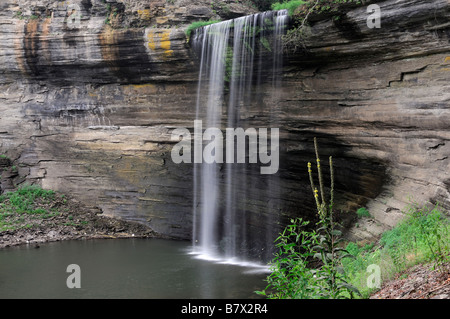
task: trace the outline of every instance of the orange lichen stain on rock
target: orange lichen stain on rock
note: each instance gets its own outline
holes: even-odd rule
[[[154,31],[152,30],[148,32],[147,38],[147,42],[148,48],[152,50],[153,51],[157,51],[157,49],[162,49],[163,51],[163,58],[168,58],[172,56],[174,52],[171,48],[171,42],[170,38],[171,32],[170,30],[165,30],[161,32],[159,31]]]
[[[24,34],[24,27],[25,21],[20,20],[16,22],[16,36],[14,40],[14,52],[15,58],[18,68],[22,74],[27,74],[27,72],[24,53],[24,40],[23,42]]]
[[[162,17],[157,17],[156,20],[157,25],[162,25],[167,23],[169,19],[169,18],[164,16]]]
[[[448,56],[444,59],[444,63],[442,64],[450,64],[450,56]],[[442,71],[450,71],[450,68],[446,67],[444,68],[439,69]]]
[[[138,15],[141,20],[145,20],[147,21],[151,20],[152,16],[151,10],[149,9],[144,9],[140,10],[137,10]]]
[[[173,50],[171,50],[170,31],[164,31],[161,36],[161,47],[164,51],[164,55],[167,57],[171,57],[173,54]]]
[[[88,96],[92,98],[98,98],[99,96],[95,89],[91,88],[89,88],[87,92]]]
[[[101,45],[101,52],[103,60],[106,62],[112,71],[119,71],[119,67],[116,65],[116,61],[117,61],[119,57],[118,46],[116,45],[117,41],[117,36],[115,32],[111,27],[107,27],[103,32],[99,34],[99,41]]]
[[[49,63],[51,63],[51,51],[49,47],[50,28],[51,26],[52,18],[45,18],[42,24],[41,41],[41,50],[42,54]]]
[[[25,32],[23,42],[23,48],[26,66],[27,70],[30,75],[39,75],[38,64],[38,57],[40,42],[39,24],[38,20],[33,19],[28,21],[25,26]]]
[[[148,84],[137,84],[131,85],[133,88],[138,89],[155,88],[155,85],[153,84],[146,83]]]
[[[157,93],[158,88],[153,84],[148,83],[144,84],[134,84],[127,86],[125,87],[127,87],[126,91],[129,93],[137,94],[139,95],[143,94],[144,95],[149,94],[153,94]]]
[[[147,40],[148,46],[151,50],[156,50],[156,45],[154,37],[154,31],[149,31],[147,36]]]

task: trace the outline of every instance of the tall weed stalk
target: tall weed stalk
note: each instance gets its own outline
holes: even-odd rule
[[[314,198],[319,221],[315,225],[315,229],[311,230],[306,229],[309,223],[300,218],[291,221],[291,225],[287,226],[283,232],[276,240],[279,251],[275,256],[271,264],[271,273],[267,278],[268,285],[264,291],[256,292],[269,298],[279,299],[284,298],[315,298],[326,299],[353,298],[356,294],[360,294],[356,288],[348,283],[342,264],[343,258],[352,257],[345,249],[340,247],[342,233],[339,229],[333,213],[334,197],[334,174],[332,157],[329,158],[330,172],[330,193],[327,199],[316,137],[314,142],[319,189],[315,185],[311,162],[307,164],[311,188]]]

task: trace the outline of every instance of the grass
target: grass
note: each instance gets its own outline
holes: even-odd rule
[[[268,285],[264,290],[255,292],[272,299],[309,299],[364,298],[368,298],[375,290],[381,288],[382,281],[388,281],[416,264],[431,264],[432,270],[437,270],[443,275],[450,274],[450,218],[437,206],[431,208],[414,204],[409,205],[404,212],[405,218],[389,231],[385,232],[377,243],[348,242],[344,244],[338,225],[333,217],[334,187],[334,177],[332,157],[329,158],[330,176],[330,195],[326,196],[316,138],[314,141],[314,147],[316,152],[318,188],[312,173],[312,163],[307,163],[311,187],[316,204],[319,221],[312,230],[308,229],[309,222],[298,218],[285,228],[275,242],[278,250],[270,264],[271,273],[266,279]],[[361,208],[357,211],[360,216],[371,216],[366,208]]]
[[[391,230],[384,233],[378,244],[360,244],[352,242],[348,243],[346,250],[355,257],[343,260],[343,266],[353,285],[359,289],[363,296],[367,298],[375,289],[368,287],[367,282],[369,274],[367,270],[370,265],[376,265],[380,267],[382,281],[387,281],[414,265],[425,263],[431,263],[432,267],[443,272],[447,271],[447,266],[450,261],[450,222],[442,210],[437,207],[430,209],[426,207],[417,207],[417,205],[410,205],[405,212],[407,217]]]
[[[128,237],[132,234],[142,237],[153,236],[147,227],[99,215],[99,211],[78,201],[72,197],[50,190],[45,190],[38,186],[24,185],[14,191],[5,193],[0,196],[0,248],[27,243],[37,243],[58,240],[81,238],[103,237],[107,238]]]
[[[366,209],[368,208],[362,207],[360,208],[356,211],[356,213],[359,218],[364,217],[371,217],[370,212]]]
[[[216,23],[221,22],[220,20],[211,20],[207,21],[198,21],[191,23],[185,31],[188,38],[190,38],[192,31],[198,28],[208,25]]]
[[[307,1],[297,0],[293,0],[289,1],[279,2],[272,4],[272,10],[282,10],[287,9],[289,13],[289,15],[293,15],[296,9],[300,6],[306,3],[307,3]]]
[[[349,242],[343,246],[343,251],[349,254],[351,258],[341,258],[342,272],[345,279],[346,287],[353,287],[360,293],[359,298],[368,298],[381,286],[375,287],[371,278],[374,265],[379,271],[380,276],[379,284],[399,276],[411,267],[420,264],[429,264],[432,269],[447,274],[450,270],[450,220],[439,207],[429,208],[410,205],[405,212],[407,216],[393,229],[384,233],[379,241],[375,243],[366,243]],[[277,240],[282,239],[276,246],[282,248],[271,265],[272,274],[267,277],[269,285],[264,292],[256,292],[274,299],[294,298],[324,298],[313,291],[317,289],[318,283],[314,275],[314,270],[309,269],[308,262],[314,254],[311,249],[313,238],[317,233],[312,234],[298,227],[303,225],[289,225]],[[339,297],[351,297],[344,292]],[[300,221],[305,226],[306,222]]]
[[[9,230],[13,230],[19,228],[27,221],[26,225],[30,225],[28,222],[39,219],[45,219],[56,215],[58,212],[48,207],[51,201],[55,199],[56,193],[50,190],[46,190],[34,185],[26,185],[19,188],[15,191],[6,193],[0,196],[0,231]]]

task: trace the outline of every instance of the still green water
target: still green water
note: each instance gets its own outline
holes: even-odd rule
[[[37,249],[34,245],[8,248],[0,250],[0,298],[161,298],[165,299],[204,298],[237,298],[241,299],[258,298],[254,291],[263,289],[266,284],[265,279],[267,275],[263,268],[218,263],[196,258],[189,254],[190,244],[186,242],[156,239],[123,239],[121,240],[94,240],[68,241],[43,244]],[[67,271],[67,267],[73,263],[79,266],[81,288],[68,288],[66,281],[72,273]]]

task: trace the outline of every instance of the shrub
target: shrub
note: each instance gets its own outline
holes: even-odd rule
[[[342,260],[351,256],[347,251],[339,246],[342,241],[341,232],[333,218],[333,206],[334,178],[332,158],[329,158],[331,181],[329,198],[326,199],[317,142],[314,138],[319,186],[319,190],[315,186],[314,179],[312,174],[311,163],[307,163],[311,187],[316,204],[317,213],[319,217],[315,230],[309,231],[305,229],[309,223],[301,219],[291,220],[291,223],[277,239],[279,251],[275,256],[271,264],[272,273],[267,278],[268,285],[265,290],[257,293],[271,298],[324,298],[328,299],[353,298],[355,293],[360,294],[356,288],[348,283],[347,278],[342,266]]]
[[[370,212],[364,207],[359,208],[356,212],[356,213],[360,218],[363,217],[371,217]]]
[[[310,232],[305,229],[309,222],[298,219],[291,219],[292,224],[287,226],[283,232],[276,240],[276,247],[280,250],[275,255],[270,268],[272,272],[267,278],[268,285],[265,290],[256,292],[271,299],[300,299],[313,298],[318,296],[318,292],[311,283],[314,279],[314,275],[309,266],[310,260],[314,255],[312,248],[317,241],[316,233]]]

